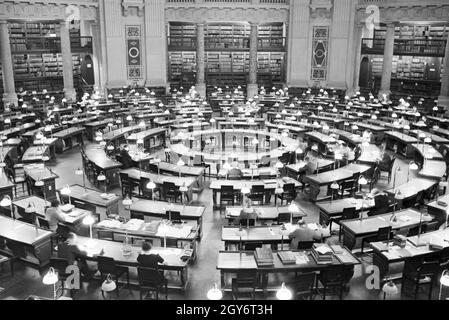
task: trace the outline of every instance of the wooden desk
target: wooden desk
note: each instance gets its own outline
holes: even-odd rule
[[[53,232],[38,228],[29,224],[8,218],[4,216],[0,216],[0,238],[5,240],[8,247],[13,253],[21,259],[30,263],[36,266],[40,269],[47,265],[51,256],[51,237]]]
[[[413,151],[414,149],[414,159],[417,164],[421,167],[426,161],[426,159],[433,160],[444,160],[442,155],[432,146],[431,145],[427,145],[423,146],[422,144],[418,145],[419,144],[411,144],[410,146]]]
[[[400,191],[404,198],[405,199],[412,197],[417,194],[421,191],[425,191],[430,189],[436,185],[438,183],[434,180],[421,178],[417,178],[409,181],[409,182],[402,185],[398,186],[394,189],[390,189],[385,191],[386,193],[392,197],[400,190]]]
[[[267,220],[271,221],[278,220],[279,214],[284,213],[290,213],[287,207],[258,207],[254,207],[254,209],[257,214],[257,220]],[[238,220],[243,206],[236,206],[234,207],[226,207],[225,218],[229,220]],[[306,212],[293,213],[292,218],[295,223],[299,219],[307,216]]]
[[[293,173],[293,176],[296,177],[301,173],[305,172],[309,169],[311,164],[312,169],[313,168],[318,168],[312,171],[315,172],[323,172],[328,171],[332,169],[335,163],[334,161],[326,159],[316,159],[308,163],[301,161],[295,164],[287,165],[286,167],[289,172]],[[291,176],[290,173],[289,176]]]
[[[391,246],[389,250],[387,250],[387,242],[379,242],[371,243],[370,245],[373,249],[373,264],[379,267],[381,277],[383,278],[389,271],[390,264],[402,262],[415,257],[424,257],[427,255],[432,255],[442,251],[431,249],[426,245],[420,246],[416,246],[419,237],[415,236],[407,239],[405,248],[401,248],[398,246]],[[449,244],[446,240],[449,239],[449,229],[446,229],[422,234],[419,240],[419,243],[428,243],[432,238],[432,241],[437,241],[447,248]]]
[[[308,146],[311,146],[316,143],[318,144],[318,148],[319,152],[323,154],[326,152],[327,146],[329,144],[333,144],[334,146],[337,142],[336,139],[332,139],[329,135],[327,135],[320,132],[314,131],[313,132],[309,132],[305,133],[305,137],[307,138],[308,142]]]
[[[108,215],[115,215],[119,214],[119,203],[120,197],[114,195],[109,199],[105,199],[101,197],[102,192],[87,188],[85,190],[83,186],[75,184],[70,186],[71,193],[70,196],[73,201],[80,201],[85,203],[92,204],[96,206],[96,213],[100,215],[100,219],[102,220],[106,219]],[[61,189],[58,189],[58,192],[61,198],[60,193]]]
[[[330,201],[315,203],[320,210],[320,218],[319,223],[322,225],[329,225],[331,218],[337,218],[341,217],[343,212],[345,208],[350,208],[355,207],[357,211],[362,210],[362,203],[363,205],[363,211],[368,210],[374,207],[374,200],[370,200],[366,199],[366,200],[351,198],[346,198],[340,199]]]
[[[84,123],[83,125],[86,129],[86,135],[88,140],[90,141],[94,141],[96,131],[107,127],[108,123],[113,123],[115,119],[111,118],[108,118],[103,120],[99,121]]]
[[[222,290],[229,291],[231,290],[226,284],[226,275],[244,272],[257,272],[261,274],[262,280],[261,288],[256,288],[256,290],[262,291],[271,290],[267,286],[268,275],[271,273],[319,272],[327,269],[331,266],[343,265],[348,267],[348,272],[356,265],[360,264],[360,261],[348,250],[344,248],[344,252],[338,255],[334,254],[332,264],[318,264],[313,257],[311,251],[293,251],[299,255],[305,255],[307,258],[307,263],[301,264],[283,264],[278,255],[277,252],[273,252],[274,265],[270,267],[260,267],[258,266],[254,257],[254,252],[240,252],[220,251],[218,257],[217,268],[220,272]],[[278,290],[279,288],[273,289]]]
[[[166,128],[157,128],[135,133],[134,133],[127,137],[127,144],[137,145],[137,140],[142,139],[144,143],[143,144],[144,148],[147,152],[152,153],[161,149],[165,148],[166,132]]]
[[[25,163],[29,163],[42,162],[42,159],[45,154],[51,158],[50,146],[49,145],[41,146],[43,145],[39,146],[32,146],[27,149],[22,156],[22,162]]]
[[[93,257],[94,254],[98,254],[103,248],[104,254],[101,256],[113,258],[118,265],[130,267],[138,267],[139,265],[137,258],[141,251],[141,246],[132,246],[132,251],[130,255],[124,256],[122,252],[123,244],[121,243],[103,240],[85,238],[83,237],[78,237],[79,243],[82,249],[86,250],[89,254],[85,258],[88,260],[97,261],[97,258]],[[159,269],[164,270],[180,271],[180,285],[175,286],[171,282],[168,288],[172,288],[185,290],[188,283],[188,268],[189,260],[185,261],[185,262],[180,259],[184,253],[184,249],[172,248],[168,248],[152,247],[152,254],[158,254],[168,263],[165,265],[159,265]]]
[[[412,152],[413,152],[412,148],[409,147],[410,145],[418,142],[419,141],[415,138],[396,131],[388,131],[387,133],[386,131],[387,144],[387,148],[394,151],[394,147],[396,144],[397,148],[397,152],[408,158],[410,158],[413,156]]]
[[[439,221],[437,228],[438,227],[439,227],[445,223],[448,217],[449,203],[449,194],[442,197],[439,197],[438,201],[436,200],[431,202],[426,205],[428,209],[428,214],[434,216],[437,221]],[[448,204],[448,206],[444,206],[437,203],[440,201],[444,202]]]
[[[407,209],[396,212],[397,222],[389,222],[393,215],[392,213],[365,218],[361,223],[360,219],[350,220],[341,222],[343,237],[343,244],[351,250],[355,248],[357,240],[377,234],[378,229],[381,228],[391,226],[393,230],[410,229],[419,225],[420,221],[420,212],[412,209]]]
[[[160,201],[144,200],[139,200],[133,203],[130,208],[131,215],[134,213],[143,214],[146,216],[152,217],[165,218],[167,209],[171,206],[169,203]],[[173,211],[180,212],[182,220],[192,220],[197,222],[198,226],[198,234],[200,240],[202,236],[203,222],[203,215],[205,211],[205,207],[201,206],[189,206],[173,204]]]
[[[162,186],[164,182],[170,182],[175,184],[175,186],[180,187],[184,186],[188,188],[189,191],[186,194],[188,202],[191,202],[193,199],[192,189],[194,186],[198,186],[198,180],[193,177],[181,177],[169,176],[142,171],[138,169],[134,168],[129,168],[131,169],[121,170],[120,172],[128,174],[129,178],[134,179],[132,180],[138,181],[142,178],[146,178],[153,182],[157,185]]]
[[[30,179],[31,185],[31,194],[40,196],[45,198],[50,201],[56,199],[56,190],[55,181],[59,176],[57,175],[47,167],[45,167],[41,164],[32,164],[28,165],[25,165],[24,168],[25,175]],[[40,180],[44,182],[44,186],[42,187],[35,186],[35,183]]]
[[[340,182],[351,179],[353,175],[358,173],[363,174],[372,168],[371,166],[359,164],[350,164],[346,166],[332,171],[321,173],[317,175],[310,175],[305,177],[305,181],[307,181],[310,185],[310,200],[314,201],[318,200],[321,192],[321,187],[330,185],[334,182]]]
[[[263,185],[266,191],[273,194],[277,188],[281,189],[286,184],[293,183],[296,189],[302,187],[301,183],[291,178],[286,177],[281,179],[276,179],[256,181],[222,180],[215,180],[210,183],[210,188],[214,194],[212,194],[213,200],[214,208],[217,208],[217,193],[220,193],[222,186],[233,186],[235,192],[240,192],[241,188],[247,187],[251,189],[254,186],[258,186]]]
[[[58,139],[58,141],[56,145],[56,152],[59,153],[63,153],[63,152],[72,148],[77,145],[83,145],[83,133],[84,133],[86,129],[77,127],[73,127],[61,131],[53,135],[54,137]]]
[[[87,158],[89,162],[93,163],[94,165],[105,173],[108,183],[108,187],[116,186],[119,185],[119,175],[118,173],[122,165],[121,163],[111,159],[106,154],[104,150],[101,146],[95,145],[91,145],[84,149]]]
[[[13,190],[15,185],[14,184],[13,182],[9,180],[9,179],[2,168],[0,171],[0,199],[3,199],[4,196],[7,195],[12,199],[14,198],[14,194]]]
[[[45,209],[50,206],[50,202],[48,201],[45,203],[44,199],[36,196],[30,196],[25,198],[18,200],[13,201],[13,205],[17,208],[20,215],[25,218],[32,218],[30,214],[25,213],[25,210],[31,202],[34,204],[36,212],[35,213],[39,216],[45,218]],[[79,234],[84,232],[87,236],[86,227],[83,226],[82,221],[84,218],[92,213],[88,211],[78,208],[74,208],[70,213],[66,213],[62,212],[65,218],[65,224],[69,226],[75,233]]]
[[[427,160],[424,165],[422,169],[419,173],[420,176],[426,178],[435,179],[440,180],[446,173],[447,167],[446,162],[442,161],[431,160]]]

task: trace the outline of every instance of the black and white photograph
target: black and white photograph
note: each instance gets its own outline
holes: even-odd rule
[[[250,316],[262,318],[313,304],[317,311],[331,304],[344,314],[346,301],[377,301],[376,305],[408,301],[449,300],[449,0],[0,0],[0,300],[5,301],[89,301],[117,302],[132,301],[177,317],[211,318]]]

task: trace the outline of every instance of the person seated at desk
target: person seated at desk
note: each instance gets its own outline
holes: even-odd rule
[[[132,159],[129,153],[129,147],[126,145],[124,145],[120,152],[120,155],[124,170],[130,168],[132,163]]]
[[[244,205],[243,210],[242,208],[238,221],[240,226],[241,225],[248,225],[250,220],[256,221],[258,217],[256,210],[252,207],[252,203],[250,199],[246,199]]]
[[[46,212],[45,210],[45,215],[46,219],[49,223],[50,230],[56,232],[56,231],[58,227],[58,223],[62,223],[66,222],[65,216],[61,211],[59,207],[60,204],[58,200],[54,200],[52,201],[51,202],[51,207],[47,208]]]
[[[77,265],[84,276],[85,276],[87,280],[91,279],[97,270],[93,266],[88,264],[86,260],[82,257],[86,257],[89,255],[87,251],[80,248],[77,235],[71,232],[70,232],[65,240],[58,245],[58,258],[64,259],[68,261],[69,265]],[[102,249],[100,253],[93,256],[94,257],[100,256],[104,254],[104,249]]]
[[[146,241],[142,243],[142,250],[138,257],[137,258],[138,263],[143,267],[155,269],[158,269],[159,264],[167,264],[164,260],[159,254],[155,254],[151,253],[152,245],[150,242]]]
[[[234,167],[228,171],[227,175],[229,180],[241,180],[243,176],[243,173],[241,169],[237,167]]]
[[[313,230],[309,228],[304,220],[300,220],[298,224],[299,224],[299,228],[289,234],[289,239],[291,239],[291,243],[290,246],[292,250],[296,250],[298,247],[298,243],[301,242],[317,241],[321,241],[322,237],[321,233]]]
[[[388,196],[383,192],[377,189],[373,189],[371,193],[371,195],[374,199],[375,204],[375,208],[368,212],[368,216],[373,216],[388,213],[390,204],[390,200]]]
[[[379,162],[378,166],[379,170],[384,171],[389,171],[391,162],[392,160],[391,156],[387,153],[385,152],[384,151],[382,160]]]

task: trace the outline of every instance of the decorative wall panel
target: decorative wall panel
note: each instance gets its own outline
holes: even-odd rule
[[[327,80],[328,55],[329,41],[329,29],[327,26],[313,28],[312,65],[311,80],[319,80],[323,81]]]
[[[126,26],[126,39],[127,57],[128,79],[142,79],[142,68],[141,39],[141,27],[137,25],[135,26]]]

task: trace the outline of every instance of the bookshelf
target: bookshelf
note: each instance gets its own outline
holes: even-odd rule
[[[449,32],[449,28],[443,24],[424,25],[404,24],[395,27],[395,38],[400,39],[447,39]],[[386,26],[382,26],[374,30],[374,39],[385,39],[386,31]]]
[[[59,22],[49,21],[41,22],[14,22],[9,24],[14,74],[17,89],[39,91],[43,89],[58,91],[63,89],[63,74],[62,55],[60,52],[60,26]],[[81,47],[81,37],[79,21],[74,21],[70,27],[69,31],[73,48],[74,47],[82,49],[72,54],[74,76],[79,76],[81,73],[81,65],[83,57],[87,54],[91,54],[91,50]]]
[[[188,87],[194,85],[196,76],[196,52],[183,51],[173,51],[169,53],[169,73],[170,81],[173,82],[180,83],[180,85]]]
[[[393,56],[392,71],[392,83],[391,87],[393,91],[400,92],[433,96],[437,96],[439,93],[438,91],[441,85],[440,82],[444,72],[443,63],[443,58],[435,57]],[[380,81],[382,76],[383,56],[370,56],[371,66],[371,77],[376,87],[380,88]]]

